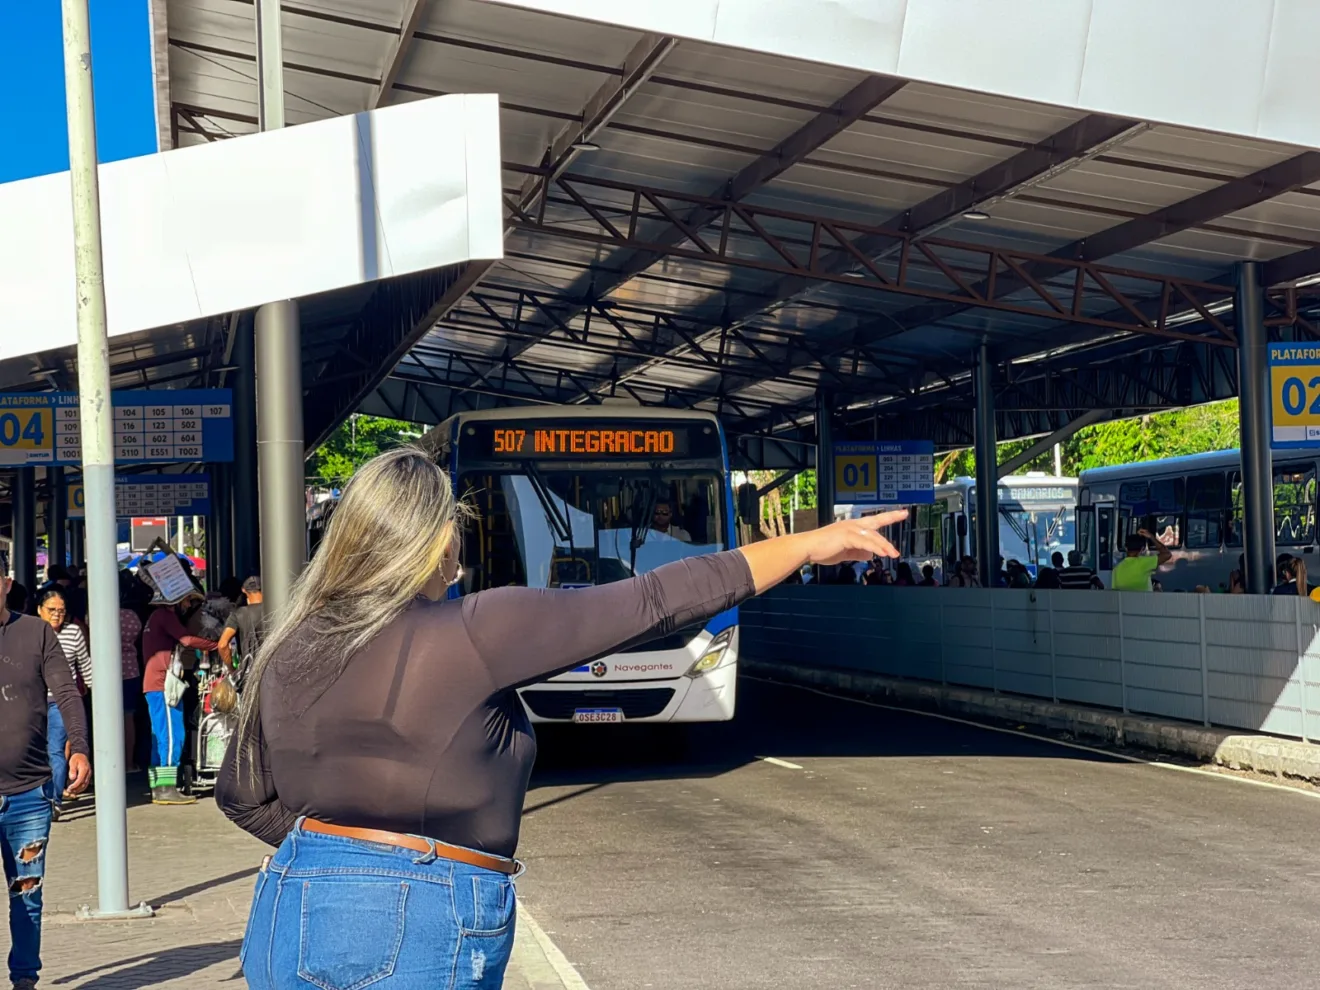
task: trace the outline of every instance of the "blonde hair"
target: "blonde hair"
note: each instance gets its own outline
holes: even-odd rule
[[[253,775],[258,774],[256,755],[262,682],[267,673],[285,680],[323,680],[330,684],[359,651],[408,608],[443,564],[447,552],[454,546],[468,509],[456,499],[450,479],[433,457],[417,447],[403,446],[377,456],[358,469],[346,487],[317,552],[293,586],[290,600],[268,628],[245,680],[238,733],[239,767],[246,759]]]

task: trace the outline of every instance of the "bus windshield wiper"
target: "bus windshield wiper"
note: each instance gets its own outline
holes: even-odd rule
[[[1001,517],[1007,522],[1014,533],[1022,542],[1029,560],[1034,558],[1032,547],[1032,536],[1034,532],[1034,525],[1029,531],[1027,513],[1017,510],[1011,510],[1000,508]]]
[[[648,524],[653,516],[657,499],[656,487],[647,482],[647,497],[645,503],[641,503],[644,511],[634,518],[630,540],[630,573],[636,574],[636,558],[638,550],[645,543],[649,530]]]
[[[553,496],[538,468],[533,464],[527,464],[526,469],[527,476],[542,507],[546,520],[552,531],[557,543],[571,545],[572,541],[572,533],[569,522],[560,513]]]

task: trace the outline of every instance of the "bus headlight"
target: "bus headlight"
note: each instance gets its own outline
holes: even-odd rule
[[[692,665],[686,673],[688,677],[697,678],[717,668],[722,661],[733,637],[733,629],[731,628],[720,633],[710,642],[700,658]]]

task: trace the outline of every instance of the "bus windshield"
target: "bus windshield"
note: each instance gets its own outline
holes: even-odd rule
[[[1027,508],[1023,507],[1001,508],[1000,554],[1007,560],[1016,559],[1029,566],[1050,566],[1052,554],[1059,551],[1065,557],[1075,547],[1076,533],[1075,509],[1071,507],[1042,506]]]
[[[1053,552],[1061,552],[1065,558],[1076,545],[1076,519],[1074,506],[1044,505],[1027,506],[1020,502],[1000,506],[1000,524],[999,529],[1000,555],[1005,561],[1016,560],[1027,566],[1033,576],[1039,566],[1050,566]],[[974,534],[976,514],[974,508],[970,512],[971,552],[976,555]]]
[[[460,488],[477,517],[468,527],[463,547],[464,592],[509,585],[543,588],[583,587],[625,579],[682,558],[727,549],[720,477],[717,472],[634,469],[565,469],[528,463],[510,471],[471,471],[460,476]]]

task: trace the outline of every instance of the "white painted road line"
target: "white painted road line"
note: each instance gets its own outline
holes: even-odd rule
[[[1196,767],[1184,766],[1154,759],[1147,759],[1120,752],[1052,738],[1048,736],[988,724],[945,714],[885,704],[797,684],[748,675],[744,675],[763,682],[805,691],[826,697],[874,708],[943,720],[999,733],[1018,736],[1057,746],[1086,752],[1133,763],[1283,791],[1313,799],[1320,799],[1320,792],[1306,790],[1298,787]]]
[[[763,761],[786,769],[795,770],[800,770],[805,769],[800,765],[773,757],[757,757]]]
[[[526,909],[520,900],[517,912],[517,926],[531,935],[543,958],[535,961],[526,958],[526,953],[521,960],[523,975],[530,986],[538,988],[551,986],[548,981],[540,978],[540,974],[535,971],[542,961],[550,967],[563,990],[591,990],[583,978]]]

